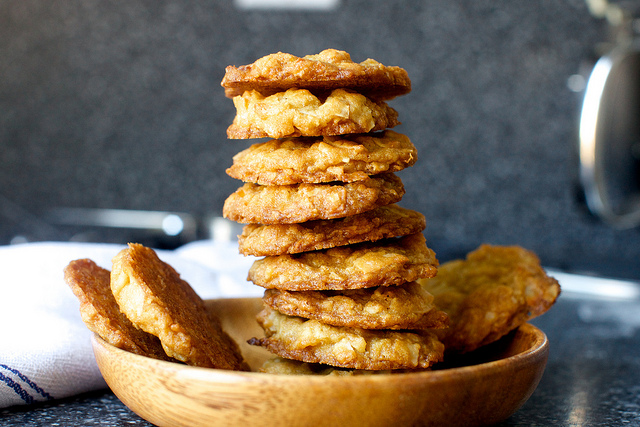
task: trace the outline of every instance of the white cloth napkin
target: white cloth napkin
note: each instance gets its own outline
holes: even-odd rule
[[[0,408],[62,398],[106,387],[95,361],[90,340],[91,334],[80,318],[78,301],[63,279],[63,269],[71,260],[88,257],[104,268],[111,270],[111,259],[125,246],[104,244],[46,242],[6,246],[0,246]],[[246,276],[253,259],[239,255],[236,242],[199,241],[186,245],[175,251],[157,251],[160,258],[172,265],[202,298],[252,296],[262,296],[264,291],[246,281]]]

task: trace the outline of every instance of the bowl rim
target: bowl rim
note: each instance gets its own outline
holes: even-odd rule
[[[198,377],[202,381],[220,381],[226,379],[230,381],[244,381],[249,382],[261,379],[277,377],[282,381],[295,382],[323,381],[321,382],[344,381],[356,382],[361,381],[370,382],[388,382],[390,378],[397,379],[436,382],[472,374],[477,375],[496,371],[507,366],[513,367],[529,365],[540,359],[547,359],[549,342],[545,333],[537,327],[529,323],[524,323],[514,330],[523,329],[535,336],[531,347],[521,352],[508,357],[477,364],[448,368],[411,372],[406,372],[389,375],[364,375],[342,376],[308,375],[287,375],[252,371],[248,372],[199,367],[168,361],[164,361],[133,353],[119,348],[108,343],[95,333],[92,334],[92,344],[95,354],[96,346],[100,346],[115,356],[124,358],[138,365],[156,365],[159,369],[179,371],[181,375]]]

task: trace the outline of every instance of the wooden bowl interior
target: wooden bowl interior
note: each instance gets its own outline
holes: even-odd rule
[[[249,364],[253,371],[258,371],[264,362],[273,355],[261,347],[253,346],[248,344],[247,340],[253,337],[261,337],[265,334],[262,329],[256,321],[256,315],[263,307],[261,298],[240,298],[238,299],[228,299],[208,300],[206,301],[208,308],[218,316],[222,323],[223,328],[238,344],[244,357]]]
[[[530,324],[526,324],[499,341],[480,350],[450,361],[432,371],[403,374],[343,377],[269,375],[256,372],[238,372],[199,368],[150,359],[115,348],[96,336],[93,342],[97,362],[108,385],[128,407],[145,419],[158,425],[315,425],[476,425],[499,422],[513,414],[533,393],[543,373],[548,354],[548,343],[544,333]],[[261,298],[208,300],[208,307],[218,315],[225,329],[238,343],[252,370],[256,371],[271,354],[264,350],[245,343],[249,338],[263,334],[254,317],[262,307]]]

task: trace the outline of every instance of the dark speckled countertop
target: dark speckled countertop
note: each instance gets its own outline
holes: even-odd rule
[[[242,10],[237,3],[263,3],[222,0],[165,0],[158,2],[61,1],[4,0],[0,6],[0,242],[63,240],[125,243],[130,240],[97,229],[80,230],[50,212],[58,208],[106,208],[187,212],[202,221],[221,214],[224,200],[241,185],[225,173],[235,155],[250,143],[226,140],[226,130],[233,120],[234,107],[220,86],[226,66],[248,64],[267,54],[281,51],[303,56],[328,48],[345,49],[358,63],[368,58],[407,69],[412,82],[411,94],[389,101],[403,123],[395,129],[409,137],[420,153],[416,165],[399,173],[407,191],[402,206],[422,212],[427,218],[427,238],[441,262],[459,257],[483,243],[520,245],[536,252],[546,266],[640,280],[640,228],[619,231],[594,218],[587,209],[578,183],[577,122],[582,93],[568,82],[582,79],[610,36],[606,20],[592,17],[584,0],[550,1],[508,0],[384,0],[338,0],[333,10]],[[640,4],[637,0],[621,2],[626,7]]]
[[[506,426],[589,426],[640,425],[640,301],[637,297],[622,299],[608,299],[565,291],[551,311],[533,322],[547,333],[550,343],[550,356],[545,373],[536,391],[518,412],[501,425]],[[99,426],[151,425],[127,409],[110,391],[106,390],[54,403],[31,407],[11,408],[0,412],[0,422],[3,426],[70,425]]]

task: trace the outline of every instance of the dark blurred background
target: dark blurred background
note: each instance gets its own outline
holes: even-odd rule
[[[194,238],[206,238],[206,219],[221,215],[223,200],[241,184],[225,175],[233,155],[255,141],[227,141],[225,132],[235,113],[231,100],[225,98],[220,84],[226,65],[243,65],[277,50],[304,56],[330,47],[348,51],[357,63],[371,57],[387,65],[403,66],[412,78],[413,92],[390,102],[404,123],[395,129],[408,135],[419,149],[419,160],[415,167],[399,173],[408,191],[401,205],[424,212],[428,222],[427,240],[442,261],[461,256],[481,243],[518,244],[536,251],[546,266],[584,272],[640,279],[640,229],[616,230],[594,217],[586,208],[578,182],[577,128],[581,97],[579,73],[595,59],[598,45],[610,38],[608,23],[591,15],[584,0],[548,1],[512,0],[336,1],[333,7],[314,9],[261,9],[241,7],[240,1],[76,1],[5,0],[0,3],[0,244],[45,240],[119,240],[121,236],[104,230],[84,233],[84,228],[52,220],[51,211],[60,208],[98,208],[181,212],[191,215],[199,224]]]

